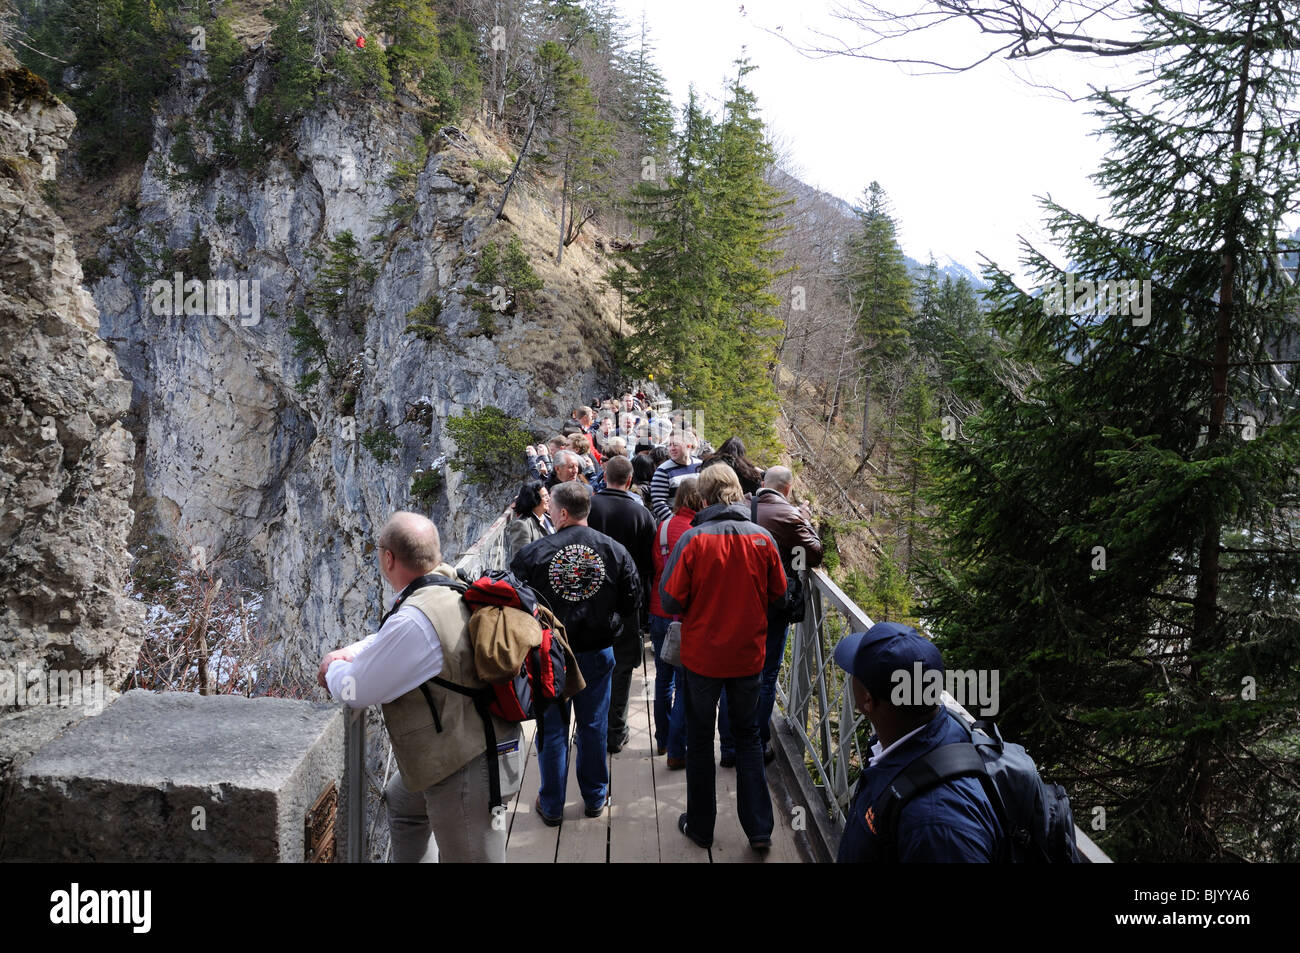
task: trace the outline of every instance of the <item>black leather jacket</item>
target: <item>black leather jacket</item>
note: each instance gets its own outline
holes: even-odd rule
[[[604,534],[583,526],[568,526],[523,548],[511,561],[510,570],[533,589],[564,625],[571,648],[576,652],[596,651],[613,645],[623,626],[623,619],[636,620],[642,597],[642,584],[632,557],[622,545]]]

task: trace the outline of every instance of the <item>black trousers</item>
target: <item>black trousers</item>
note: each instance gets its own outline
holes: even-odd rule
[[[612,676],[610,703],[608,722],[608,743],[620,744],[627,729],[627,721],[632,673],[643,661],[644,639],[636,622],[625,624],[623,631],[614,644],[615,665]]]

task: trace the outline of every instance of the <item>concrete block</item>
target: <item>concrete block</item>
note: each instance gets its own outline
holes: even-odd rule
[[[83,719],[35,752],[18,770],[5,818],[0,858],[6,861],[304,861],[304,815],[331,781],[342,791],[344,763],[344,712],[338,705],[281,699],[136,691],[121,696],[96,717]]]

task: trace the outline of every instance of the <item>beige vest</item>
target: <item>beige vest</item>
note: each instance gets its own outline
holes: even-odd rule
[[[441,730],[437,727],[424,692],[419,686],[381,708],[404,785],[414,793],[445,779],[485,752],[484,725],[470,698],[427,681],[422,688],[427,689],[437,711]],[[443,658],[441,678],[471,688],[483,686],[475,674],[468,627],[470,612],[456,590],[443,586],[425,586],[408,597],[403,604],[418,608],[431,622],[440,641]],[[497,719],[498,741],[511,737],[510,726]],[[455,580],[454,569],[443,564],[435,572]]]

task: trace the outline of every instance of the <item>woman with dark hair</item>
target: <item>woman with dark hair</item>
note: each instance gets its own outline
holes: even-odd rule
[[[514,517],[506,526],[504,536],[507,565],[517,552],[532,542],[553,532],[547,513],[549,502],[549,492],[540,480],[528,480],[523,483],[513,507]]]
[[[746,457],[745,446],[739,437],[733,436],[725,441],[718,449],[716,455],[725,455],[731,459],[726,460],[736,473],[742,488],[746,495],[753,495],[762,486],[763,472]]]

